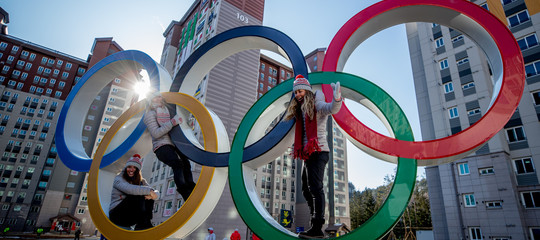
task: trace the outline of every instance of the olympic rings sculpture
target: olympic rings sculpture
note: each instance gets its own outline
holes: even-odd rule
[[[196,229],[208,216],[215,206],[224,186],[219,184],[228,176],[233,199],[240,215],[249,228],[264,239],[296,239],[296,236],[276,223],[257,199],[257,193],[251,174],[254,169],[271,161],[281,154],[292,144],[293,122],[282,121],[266,136],[262,130],[284,110],[284,104],[291,98],[292,80],[281,83],[260,98],[245,115],[235,135],[229,152],[228,140],[219,117],[189,96],[194,94],[197,83],[218,62],[239,51],[254,48],[266,49],[279,53],[290,60],[295,74],[307,76],[313,85],[320,85],[328,101],[332,98],[330,81],[340,81],[344,89],[343,94],[345,98],[363,103],[386,124],[392,137],[387,137],[368,128],[353,116],[345,105],[333,117],[348,139],[358,147],[380,159],[398,164],[395,182],[389,196],[379,211],[368,222],[338,239],[376,239],[382,237],[397,222],[407,205],[414,187],[417,163],[421,166],[437,165],[459,159],[478,149],[499,131],[509,119],[517,107],[523,91],[525,75],[521,52],[512,34],[505,25],[483,8],[464,0],[454,1],[413,0],[405,2],[398,0],[384,0],[361,11],[347,22],[338,32],[330,44],[324,62],[322,72],[307,74],[307,66],[297,45],[283,33],[271,28],[260,26],[240,27],[223,32],[203,44],[190,56],[172,81],[164,69],[145,54],[137,51],[124,51],[107,57],[87,72],[71,92],[62,109],[57,127],[56,142],[60,158],[71,169],[90,172],[88,197],[90,212],[97,227],[109,239],[129,238],[133,239],[164,238],[169,236],[182,237]],[[491,65],[495,82],[492,100],[488,111],[477,123],[465,130],[445,138],[428,141],[415,142],[407,119],[395,101],[379,87],[362,78],[339,72],[354,49],[373,34],[388,27],[407,22],[436,22],[460,31],[478,44],[485,53]],[[133,232],[122,230],[110,222],[103,210],[108,208],[107,198],[99,198],[108,191],[102,182],[110,179],[130,154],[132,146],[150,145],[141,120],[144,103],[136,103],[122,115],[105,135],[92,161],[83,151],[80,135],[85,113],[80,109],[87,109],[99,90],[105,86],[114,74],[142,68],[148,71],[153,87],[164,92],[167,101],[181,106],[175,110],[185,118],[190,111],[200,123],[204,138],[204,148],[193,141],[185,122],[171,133],[174,142],[184,154],[204,167],[194,192],[183,206],[167,221],[151,229]],[[148,152],[150,147],[136,147],[138,151]]]

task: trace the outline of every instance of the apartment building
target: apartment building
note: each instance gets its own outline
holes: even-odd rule
[[[487,143],[473,154],[455,162],[426,168],[432,220],[435,239],[540,239],[540,188],[536,166],[540,163],[539,140],[540,126],[540,50],[537,33],[540,29],[540,6],[537,1],[525,0],[517,0],[487,1],[477,0],[473,2],[490,11],[506,24],[515,37],[523,54],[527,76],[523,95],[518,108],[502,130]],[[406,27],[419,112],[423,140],[431,140],[445,137],[461,131],[471,126],[487,112],[493,90],[493,85],[490,67],[485,55],[477,45],[457,30],[431,23],[407,23]]]

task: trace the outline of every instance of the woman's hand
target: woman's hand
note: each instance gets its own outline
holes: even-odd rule
[[[157,192],[156,194],[157,190],[153,190],[149,195],[145,195],[145,199],[148,200],[156,200],[158,197]]]
[[[337,101],[341,101],[341,90],[340,83],[339,81],[335,83],[331,83],[331,87],[333,88],[333,92],[334,100]]]
[[[182,124],[183,120],[180,115],[178,115],[178,114],[174,116],[171,120],[171,121],[174,127],[175,126],[181,124]]]

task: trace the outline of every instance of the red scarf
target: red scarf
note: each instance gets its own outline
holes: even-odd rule
[[[300,107],[303,101],[301,101],[297,109],[295,116],[296,119],[295,136],[293,154],[293,159],[298,159],[307,160],[312,153],[321,151],[319,144],[317,133],[317,118],[316,109],[314,109],[314,115],[312,120],[306,113],[302,118],[302,112]],[[304,133],[306,134],[307,142],[305,148],[303,142]],[[305,131],[303,130],[305,125]]]

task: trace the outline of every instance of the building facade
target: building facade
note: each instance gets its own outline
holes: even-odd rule
[[[0,148],[4,150],[0,165],[2,176],[0,182],[0,203],[2,207],[0,214],[0,226],[10,227],[11,231],[33,231],[36,226],[50,227],[53,221],[58,218],[66,229],[72,229],[80,221],[73,215],[74,203],[78,197],[77,189],[82,185],[82,181],[66,181],[70,177],[79,173],[69,171],[59,160],[54,142],[54,135],[59,112],[72,87],[82,76],[89,65],[86,61],[3,33],[0,37],[0,88],[2,95],[0,102],[0,112],[2,121],[0,125]]]
[[[172,21],[164,33],[165,42],[160,63],[174,76],[189,56],[202,44],[215,35],[232,28],[249,25],[262,25],[264,0],[196,0],[180,21]],[[225,59],[212,69],[200,80],[195,97],[219,116],[227,130],[230,142],[242,118],[257,98],[257,83],[259,54],[259,50],[250,50],[238,53]],[[196,230],[184,239],[202,239],[206,236],[208,227],[213,227],[218,240],[228,237],[237,229],[244,239],[250,233],[235,208],[229,188],[225,187],[218,204],[207,220]],[[151,185],[157,189],[161,189],[165,196],[156,203],[154,216],[153,220],[155,224],[162,222],[175,212],[183,201],[178,193],[169,189],[174,189],[170,169],[158,161],[152,165],[153,169]],[[194,177],[197,178],[201,170],[201,166],[193,164],[192,168]],[[198,125],[191,118],[190,123],[198,134]]]
[[[0,80],[2,95],[0,102],[0,112],[2,121],[0,128],[0,145],[4,151],[0,167],[2,174],[0,186],[0,203],[2,207],[0,214],[0,225],[14,232],[30,232],[39,227],[49,231],[57,231],[61,225],[64,230],[72,231],[79,227],[88,235],[96,231],[88,212],[86,189],[86,173],[69,170],[58,158],[54,141],[58,113],[70,91],[90,67],[102,59],[116,52],[124,50],[110,38],[96,38],[91,49],[91,53],[86,60],[80,59],[61,52],[26,41],[7,34],[7,26],[3,24],[4,34],[0,34]],[[129,73],[115,79],[99,93],[89,110],[82,134],[83,146],[90,157],[108,128],[123,111],[126,107],[131,105],[136,98],[130,88],[130,84],[140,79],[139,73]],[[129,84],[125,79],[132,79]]]
[[[243,116],[256,100],[273,87],[285,80],[293,77],[292,69],[260,53],[258,49],[238,53],[223,60],[201,79],[194,96],[221,118],[228,132],[231,141]],[[196,1],[181,20],[171,22],[164,34],[165,40],[161,63],[174,77],[184,62],[199,46],[212,37],[231,28],[248,25],[261,25],[263,16],[264,1],[247,1],[209,0],[207,1]],[[302,163],[291,159],[288,152],[254,171],[255,184],[260,194],[260,199],[268,212],[279,222],[282,209],[291,211],[294,217],[290,230],[296,233],[296,227],[309,228],[309,213],[301,192],[300,176]],[[336,127],[330,123],[331,134],[329,134],[330,142],[334,142],[333,164],[329,164],[329,170],[324,180],[327,191],[327,209],[328,223],[350,223],[348,203],[348,193],[345,139]],[[242,235],[250,239],[252,233],[241,220],[235,208],[227,186],[217,206],[207,221],[186,239],[201,239],[206,235],[208,227],[213,227],[218,238],[229,237],[236,227]],[[178,210],[184,200],[176,193],[170,169],[159,162],[154,162],[152,166],[150,182],[157,189],[161,189],[165,197],[156,202],[154,220],[156,224],[164,221]],[[320,49],[307,56],[312,71],[320,70],[324,56],[324,49]],[[191,168],[195,178],[200,172],[201,166],[195,165]],[[196,122],[190,122],[195,132],[200,131]]]
[[[489,1],[472,1],[491,12],[507,25],[515,37],[522,51],[527,75],[525,89],[519,106],[504,128],[487,143],[473,154],[455,162],[426,168],[432,220],[435,239],[540,239],[540,187],[536,167],[540,162],[540,122],[540,50],[537,33],[540,29],[540,6],[537,1],[522,0]],[[428,23],[408,23],[406,25],[423,140],[425,141],[446,137],[463,130],[477,122],[488,109],[493,91],[493,85],[490,68],[485,55],[471,40],[458,31],[444,26]]]

